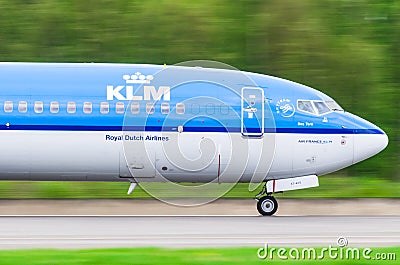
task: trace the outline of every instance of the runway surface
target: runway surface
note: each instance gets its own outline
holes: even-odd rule
[[[216,201],[199,206],[193,207],[172,206],[154,199],[68,199],[16,200],[0,200],[0,215],[70,215],[74,216],[79,215],[148,215],[204,215],[208,216],[213,215],[258,215],[256,207],[256,200],[250,199],[220,199]],[[374,198],[352,199],[296,199],[278,198],[279,207],[276,215],[281,216],[288,215],[292,216],[319,215],[388,215],[396,215],[400,216],[400,199],[378,199]]]
[[[178,248],[195,247],[218,247],[247,246],[262,247],[266,243],[270,246],[337,246],[337,238],[346,237],[349,246],[400,246],[400,216],[277,216],[273,217],[251,216],[99,216],[83,217],[57,216],[17,216],[17,217],[0,217],[0,249],[40,248],[97,248],[120,247],[143,247],[150,246]]]

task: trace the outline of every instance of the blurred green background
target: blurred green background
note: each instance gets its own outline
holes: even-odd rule
[[[0,0],[0,61],[79,62],[108,62],[170,64],[197,59],[221,61],[243,70],[278,76],[311,86],[326,93],[334,98],[346,109],[373,122],[388,133],[390,141],[389,146],[382,153],[375,157],[332,175],[330,179],[341,178],[340,185],[350,185],[362,182],[372,182],[369,191],[380,188],[376,183],[384,182],[387,187],[393,190],[388,196],[399,196],[397,192],[400,180],[399,111],[400,89],[400,1],[336,0],[313,1],[309,0],[245,0],[239,1],[217,0],[188,1],[178,0],[154,0],[138,1],[116,0],[16,0],[12,1]],[[23,189],[27,184],[3,183],[1,191]],[[48,185],[57,190],[52,184],[36,184],[27,189],[47,189]],[[96,187],[89,184],[82,184],[89,189]],[[117,183],[112,190],[122,185]],[[83,188],[82,195],[88,191]],[[349,177],[354,178],[346,183]]]

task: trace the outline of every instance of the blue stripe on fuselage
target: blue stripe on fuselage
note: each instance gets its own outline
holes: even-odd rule
[[[177,126],[98,126],[54,125],[9,125],[11,126],[1,125],[0,130],[4,131],[9,130],[43,131],[102,131],[100,132],[109,131],[121,131],[154,132],[173,132],[177,130]],[[331,129],[309,128],[265,128],[264,133],[279,133],[302,134],[384,134],[384,132],[378,129]],[[240,133],[242,128],[235,127],[185,127],[184,132],[206,132]],[[252,132],[250,127],[248,132]]]

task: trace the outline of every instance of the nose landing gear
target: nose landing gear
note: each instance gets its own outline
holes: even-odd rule
[[[319,186],[318,177],[317,175],[305,175],[307,176],[292,177],[288,178],[270,179],[266,180],[265,184],[261,192],[254,197],[257,201],[257,209],[261,215],[269,216],[274,214],[278,208],[278,204],[276,200],[272,195],[274,193],[279,193],[285,191],[296,190],[308,188],[315,187]]]
[[[264,196],[258,199],[257,205],[257,209],[260,214],[264,216],[270,216],[274,214],[277,210],[278,209],[278,205],[277,201],[273,196],[269,195],[265,196]]]
[[[257,209],[260,214],[264,216],[270,216],[274,214],[277,211],[278,207],[278,203],[276,199],[272,196],[272,193],[267,191],[267,185],[265,184],[262,190],[259,194],[256,195],[255,200],[257,200]]]

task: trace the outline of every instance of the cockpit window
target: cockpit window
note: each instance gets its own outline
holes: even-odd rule
[[[313,101],[313,103],[319,115],[321,115],[327,113],[331,111],[326,104],[322,101]]]
[[[312,105],[311,101],[305,100],[298,100],[297,103],[297,108],[302,111],[313,114],[317,114],[316,113],[313,106]]]
[[[297,102],[297,106],[298,110],[304,112],[316,115],[323,115],[333,111],[343,111],[343,110],[335,101],[309,100],[298,100]]]
[[[330,101],[325,101],[326,105],[333,111],[344,111],[342,107],[336,102],[332,100]]]

